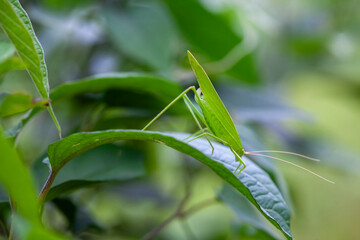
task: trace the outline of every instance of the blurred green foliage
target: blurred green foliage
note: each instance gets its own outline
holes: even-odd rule
[[[190,49],[204,66],[235,122],[246,150],[278,149],[299,152],[322,159],[322,164],[299,163],[335,181],[336,185],[330,185],[300,170],[259,157],[251,158],[271,177],[292,210],[291,229],[296,239],[360,239],[360,232],[357,225],[360,219],[359,203],[360,163],[360,83],[359,10],[360,5],[355,1],[250,1],[222,0],[212,1],[190,0],[141,0],[103,1],[25,0],[20,2],[28,13],[45,54],[50,84],[50,97],[65,136],[78,132],[114,129],[140,129],[184,88],[196,83],[186,58],[186,50]],[[43,216],[44,226],[81,239],[138,239],[155,229],[178,209],[185,196],[189,193],[183,212],[200,205],[197,210],[183,218],[176,218],[155,237],[159,239],[282,239],[281,234],[267,222],[247,200],[206,167],[184,154],[151,142],[122,141],[100,146],[76,157],[60,171],[49,193]],[[46,155],[48,145],[58,140],[56,128],[48,115],[37,103],[39,96],[7,36],[0,32],[0,122],[8,136],[12,136],[17,150],[41,190],[48,174]],[[161,131],[196,132],[196,126],[182,104],[177,104],[168,114],[152,126],[152,130]],[[4,191],[0,192],[0,234],[7,235],[10,224],[8,198]],[[2,164],[8,156],[2,148],[0,160]],[[15,99],[10,105],[5,102],[11,97]]]

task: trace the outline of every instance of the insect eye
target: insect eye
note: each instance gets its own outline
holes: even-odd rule
[[[201,97],[199,98],[203,98],[203,94],[201,88],[198,88],[196,92],[197,92],[197,94]]]

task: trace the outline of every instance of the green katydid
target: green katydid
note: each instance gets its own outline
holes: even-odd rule
[[[235,157],[240,163],[235,172],[242,166],[237,175],[239,174],[245,169],[246,165],[241,157],[245,154],[267,157],[288,163],[305,170],[312,174],[332,183],[333,182],[309,170],[294,163],[278,158],[258,153],[267,152],[284,153],[298,156],[312,160],[319,161],[319,160],[295,153],[290,152],[269,150],[246,152],[243,148],[240,138],[234,123],[229,113],[217,93],[209,78],[204,70],[192,54],[188,51],[188,57],[192,68],[197,78],[200,87],[196,90],[195,86],[190,86],[165,107],[162,111],[149,122],[142,130],[146,129],[166,111],[177,101],[182,98],[196,122],[200,130],[187,138],[194,136],[196,136],[187,142],[189,142],[199,138],[208,136],[229,147]],[[194,106],[186,94],[191,90],[194,92],[195,100],[200,107],[201,112]],[[213,151],[215,151],[210,141],[207,139]],[[201,122],[206,127],[202,128]]]

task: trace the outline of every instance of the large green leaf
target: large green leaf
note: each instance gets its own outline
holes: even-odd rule
[[[128,73],[113,73],[109,74],[104,74],[90,77],[74,82],[62,84],[51,92],[50,97],[54,103],[80,94],[100,92],[111,89],[120,89],[135,90],[141,92],[146,92],[165,99],[166,100],[171,100],[181,93],[181,87],[177,84],[161,77],[148,74]]]
[[[218,175],[240,192],[275,226],[282,231],[288,239],[292,238],[290,230],[290,212],[281,194],[266,172],[265,172],[250,160],[244,157],[247,166],[245,170],[237,176],[233,173],[237,167],[238,163],[228,147],[214,143],[215,150],[214,154],[211,154],[211,148],[207,142],[202,139],[195,140],[190,143],[186,143],[180,140],[188,136],[188,134],[174,133],[166,133],[132,130],[107,130],[109,131],[80,133],[74,134],[67,137],[50,145],[48,149],[48,155],[53,174],[59,172],[62,167],[76,156],[94,147],[107,143],[122,140],[136,140],[160,142],[174,149],[193,157],[209,167]]]
[[[22,60],[26,65],[29,73],[42,97],[48,100],[49,92],[49,88],[46,65],[45,66],[44,55],[41,45],[36,37],[30,21],[26,13],[17,0],[0,0],[0,23],[17,50]]]
[[[16,205],[19,213],[23,215],[27,219],[33,223],[40,224],[40,221],[38,213],[38,208],[34,185],[33,185],[31,177],[28,171],[20,159],[15,150],[7,140],[2,137],[2,133],[0,128],[0,150],[1,154],[0,169],[0,181],[5,188],[9,193]]]
[[[48,201],[53,199],[61,195],[70,193],[80,188],[91,187],[104,183],[110,183],[132,179],[142,176],[145,172],[145,168],[143,162],[144,157],[141,152],[129,146],[119,146],[112,144],[106,144],[90,150],[78,156],[72,161],[67,164],[58,174],[46,199]],[[47,166],[38,160],[34,167],[34,170],[38,179],[40,180],[41,184],[45,181],[49,171]],[[103,159],[100,162],[99,159]]]
[[[275,239],[279,239],[279,236],[272,231],[269,227],[269,225],[264,222],[263,219],[253,206],[237,191],[226,184],[221,190],[218,195],[219,199],[227,205],[234,211],[238,218],[240,222],[244,222],[248,223],[252,226],[265,232],[271,236]]]
[[[35,84],[42,98],[45,100],[49,100],[49,85],[46,65],[43,50],[36,36],[28,16],[24,9],[21,6],[18,0],[0,0],[0,22],[2,27],[14,45],[21,59],[25,64],[28,72]],[[61,130],[50,103],[48,109],[61,135]]]
[[[183,34],[194,47],[194,49],[190,49],[194,53],[200,51],[210,58],[213,62],[221,59],[242,42],[243,38],[238,35],[232,28],[227,20],[223,16],[212,13],[203,7],[200,0],[164,0],[171,12]],[[257,82],[258,78],[255,67],[253,54],[248,54],[240,58],[229,71],[230,74],[246,82]]]
[[[90,77],[74,82],[65,83],[54,89],[50,94],[53,103],[57,103],[75,96],[87,93],[97,93],[112,90],[128,90],[133,91],[139,94],[143,93],[151,95],[164,102],[164,106],[171,101],[181,93],[182,89],[180,85],[169,80],[158,76],[148,74],[128,73],[112,73],[108,74],[103,74]],[[22,125],[26,125],[27,122],[41,110],[41,108],[36,108],[22,121]]]

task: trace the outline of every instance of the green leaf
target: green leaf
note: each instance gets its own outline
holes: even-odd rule
[[[131,5],[124,9],[120,12],[113,9],[108,9],[102,14],[105,18],[106,22],[105,26],[109,33],[110,39],[119,50],[132,58],[157,70],[163,70],[169,68],[172,63],[172,53],[175,45],[173,28],[167,16],[161,7],[157,4],[147,5]]]
[[[49,100],[49,85],[46,65],[43,50],[36,36],[28,16],[24,9],[21,6],[18,0],[0,0],[0,22],[2,27],[14,45],[21,59],[26,66],[28,72],[35,84],[42,98],[45,100]],[[50,103],[48,109],[61,135],[61,129]]]
[[[236,214],[238,218],[241,222],[246,222],[258,229],[262,230],[270,235],[275,239],[279,239],[279,236],[275,234],[263,220],[260,215],[252,205],[237,191],[226,184],[221,190],[218,196],[220,200],[230,207]]]
[[[2,132],[0,129],[0,150],[1,154],[0,169],[0,181],[11,197],[17,206],[18,212],[35,225],[40,224],[40,219],[38,213],[38,207],[36,194],[32,179],[28,171],[20,159],[15,150],[11,145],[9,141],[5,140],[2,136]]]
[[[181,93],[182,89],[179,85],[164,78],[148,74],[128,73],[113,73],[107,74],[97,75],[74,82],[63,84],[53,90],[50,95],[53,103],[57,103],[58,102],[80,94],[102,92],[111,89],[120,89],[135,90],[139,92],[143,92],[150,93],[166,100],[171,100]]]
[[[150,94],[164,102],[164,106],[171,101],[181,93],[182,89],[180,85],[169,80],[158,76],[148,74],[128,73],[112,73],[108,74],[103,74],[90,77],[77,81],[63,84],[53,90],[50,95],[53,104],[85,93],[97,93],[109,90],[114,90],[118,89],[129,90],[139,93]],[[22,121],[23,126],[42,109],[40,108],[36,108],[31,112],[27,118]],[[181,106],[185,109],[183,105],[179,105]]]
[[[10,143],[10,142],[2,137],[2,131],[0,128],[0,150],[1,154],[0,169],[0,182],[5,189],[6,189],[15,205],[15,209],[22,217],[17,216],[14,222],[15,228],[22,237],[21,239],[33,239],[42,240],[53,239],[64,240],[64,238],[58,236],[48,230],[44,229],[40,221],[38,203],[32,178],[28,170],[22,162],[14,148]]]
[[[2,118],[7,117],[21,113],[23,113],[35,107],[43,105],[46,102],[37,101],[33,100],[32,96],[28,94],[24,93],[14,93],[10,94],[6,93],[2,93],[1,95],[0,93],[0,117]]]
[[[105,183],[112,183],[136,178],[144,175],[145,169],[143,161],[144,157],[141,152],[128,146],[118,146],[111,144],[108,144],[92,149],[78,156],[72,161],[67,164],[59,173],[56,178],[49,193],[46,198],[46,201],[51,200],[61,195],[67,194],[81,188],[90,187]],[[45,181],[48,174],[48,166],[46,166],[40,161],[38,161],[34,168],[37,178],[41,179],[41,184]],[[99,159],[103,159],[100,162]]]
[[[214,61],[222,59],[232,50],[243,41],[243,38],[238,35],[232,28],[227,20],[223,16],[212,13],[203,7],[199,0],[164,0],[176,21],[180,30],[187,39],[194,47],[192,52],[200,51]],[[253,83],[258,82],[258,77],[254,61],[254,56],[251,54],[246,54],[243,58],[239,59],[229,71],[230,74],[243,81]]]
[[[215,151],[211,156],[211,148],[207,142],[202,139],[198,139],[190,143],[186,143],[180,140],[186,138],[189,134],[173,133],[165,133],[134,130],[108,130],[110,131],[80,133],[74,134],[67,137],[50,145],[48,149],[48,154],[53,173],[57,173],[63,166],[75,157],[88,150],[97,146],[107,143],[122,140],[131,140],[152,141],[162,143],[174,149],[193,157],[209,167],[218,175],[246,197],[274,226],[281,230],[288,239],[292,239],[290,228],[290,212],[281,194],[266,172],[265,172],[250,160],[244,157],[247,167],[239,176],[235,176],[233,172],[237,168],[238,164],[228,147],[214,143]]]
[[[45,66],[44,54],[41,45],[36,37],[30,21],[25,11],[17,0],[0,0],[0,23],[17,50],[19,55],[24,63],[26,64],[27,69],[37,88],[40,94],[44,99],[48,99],[49,93],[49,88],[46,65]]]

